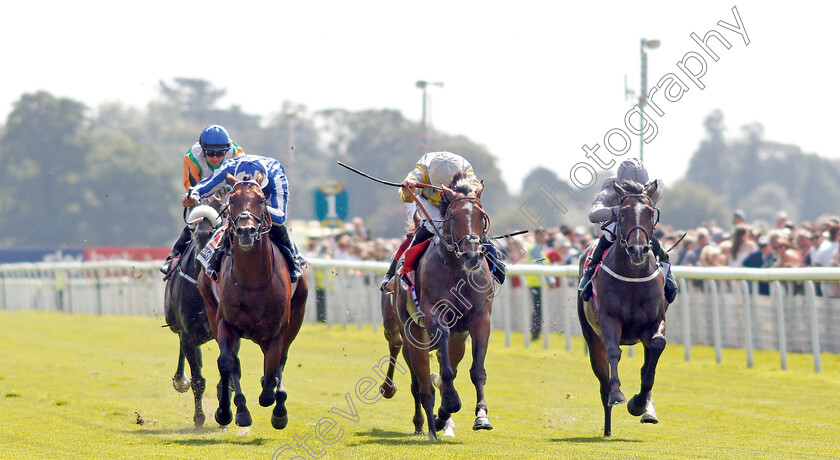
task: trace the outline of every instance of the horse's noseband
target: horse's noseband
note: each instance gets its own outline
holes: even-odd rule
[[[238,228],[238,223],[243,219],[253,218],[256,222],[258,232],[255,238],[258,242],[261,238],[261,235],[268,233],[271,227],[270,218],[267,217],[266,203],[264,198],[260,200],[263,217],[257,215],[248,210],[244,210],[234,217],[231,218],[230,232],[235,235]],[[228,204],[228,209],[230,205]]]

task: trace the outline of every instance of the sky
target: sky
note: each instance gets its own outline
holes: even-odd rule
[[[434,130],[467,137],[495,154],[506,183],[516,192],[525,176],[538,165],[549,169],[566,181],[574,172],[580,185],[592,180],[585,171],[595,171],[600,182],[607,174],[599,165],[639,156],[639,137],[625,126],[625,116],[638,101],[625,96],[625,84],[637,94],[640,86],[640,39],[661,41],[658,49],[648,51],[648,90],[665,77],[664,88],[652,97],[662,114],[645,109],[657,131],[645,144],[643,158],[651,175],[671,184],[684,176],[690,159],[704,137],[703,120],[716,108],[723,112],[728,140],[740,137],[743,124],[761,122],[766,139],[798,145],[806,152],[840,160],[836,139],[840,93],[837,83],[837,26],[840,4],[833,2],[710,1],[696,2],[638,1],[634,2],[456,1],[397,2],[393,1],[166,1],[124,2],[81,0],[75,2],[37,1],[4,4],[4,25],[0,31],[5,66],[0,93],[0,117],[4,120],[22,94],[42,90],[92,106],[115,101],[142,108],[157,95],[158,82],[180,77],[200,78],[228,91],[220,106],[239,105],[243,111],[269,118],[278,114],[285,99],[306,106],[309,112],[327,108],[400,110],[409,120],[422,119],[422,97],[415,81],[443,82],[443,87],[430,87],[429,117]],[[708,40],[717,62],[691,38],[692,32],[702,39],[714,29],[732,46],[728,49],[713,37]],[[664,98],[668,73],[677,77],[688,90],[672,83],[672,102]],[[742,34],[718,24],[739,25],[732,8],[737,8]],[[598,143],[598,161],[584,155]],[[705,62],[705,74],[693,81],[684,72],[700,74]],[[173,152],[173,167],[180,168],[180,152]],[[230,134],[247,149],[248,141]],[[473,165],[480,177],[482,165]]]

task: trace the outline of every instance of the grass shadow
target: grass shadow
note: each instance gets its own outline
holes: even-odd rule
[[[641,443],[644,441],[637,439],[631,439],[610,437],[606,437],[599,435],[595,435],[597,436],[585,437],[557,438],[552,438],[548,440],[551,442],[586,443],[603,443],[607,442],[611,443],[616,442],[622,442]]]
[[[421,445],[428,444],[428,434],[419,435],[407,432],[400,432],[384,430],[377,428],[373,428],[366,431],[359,431],[354,434],[357,436],[371,438],[347,444],[351,446],[360,446],[369,444],[402,446],[413,445]],[[440,433],[437,438],[444,441],[448,444],[463,444],[460,440],[440,436]]]
[[[121,430],[125,433],[158,438],[168,444],[173,444],[187,446],[228,445],[249,445],[260,446],[271,442],[271,440],[257,436],[252,438],[242,437],[231,438],[227,435],[234,432],[216,427],[186,427],[184,428],[160,429],[126,430]],[[190,436],[193,435],[221,435],[225,437],[221,438],[209,437],[187,438],[183,438],[180,436]]]

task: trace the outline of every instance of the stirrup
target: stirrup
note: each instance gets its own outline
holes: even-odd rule
[[[384,293],[386,293],[390,292],[387,288],[389,283],[393,280],[394,275],[390,275],[390,277],[387,273],[385,277],[383,280],[380,285],[380,291]]]

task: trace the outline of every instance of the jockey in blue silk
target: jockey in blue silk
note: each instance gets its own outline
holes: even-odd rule
[[[412,171],[408,173],[399,191],[399,199],[406,204],[407,228],[414,228],[414,216],[417,211],[414,195],[418,196],[423,206],[430,215],[432,222],[428,221],[424,215],[420,213],[420,223],[414,231],[409,248],[425,241],[434,236],[432,225],[439,230],[442,226],[445,209],[441,209],[442,197],[440,192],[430,188],[414,188],[417,183],[448,186],[457,172],[465,173],[470,180],[476,187],[480,184],[469,162],[459,155],[449,152],[430,152],[421,157]],[[482,242],[489,267],[494,277],[500,284],[504,282],[505,276],[505,268],[493,243],[485,236]],[[388,283],[394,276],[398,261],[394,256],[380,288],[384,292]]]
[[[289,261],[291,266],[290,274],[292,282],[296,282],[302,275],[302,268],[307,264],[291,239],[285,224],[287,215],[286,211],[288,199],[288,181],[283,167],[280,162],[275,159],[256,155],[243,155],[225,161],[211,176],[203,180],[193,188],[191,192],[184,196],[182,203],[186,208],[192,206],[202,198],[209,196],[227,185],[226,178],[228,173],[239,179],[246,175],[256,177],[257,173],[262,172],[264,177],[260,185],[265,197],[267,210],[273,223],[268,235],[279,246],[288,248],[292,256]],[[218,274],[221,264],[221,259],[229,244],[229,238],[224,238],[225,244],[216,249],[208,264],[207,273],[214,281],[218,281]]]
[[[225,160],[245,154],[243,149],[232,141],[226,129],[219,125],[210,125],[205,128],[200,135],[199,139],[184,156],[183,163],[183,181],[185,189],[189,191],[190,185],[190,174],[197,182],[209,177]],[[165,275],[164,280],[171,276],[171,268],[175,266],[172,260],[178,258],[187,248],[191,235],[190,225],[185,226],[160,270]]]
[[[592,294],[592,288],[591,279],[604,253],[614,242],[616,225],[615,220],[621,200],[612,185],[627,180],[632,181],[645,185],[649,184],[649,175],[641,161],[634,158],[622,162],[619,166],[616,177],[611,177],[605,180],[601,190],[594,201],[589,214],[590,221],[595,224],[601,224],[612,221],[600,238],[593,252],[589,257],[589,264],[580,281],[579,290],[584,301],[588,301]],[[678,288],[672,272],[670,270],[669,255],[661,246],[655,235],[650,234],[651,246],[660,263],[668,266],[668,276],[665,282],[665,297],[668,303],[672,303],[676,296]],[[658,184],[657,191],[651,200],[654,205],[660,200],[664,185],[661,180],[657,179]]]

